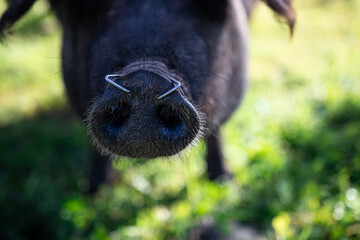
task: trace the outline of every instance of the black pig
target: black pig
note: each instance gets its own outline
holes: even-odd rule
[[[86,121],[96,149],[93,157],[92,190],[96,190],[99,183],[105,181],[109,168],[109,156],[117,155],[138,158],[151,158],[175,155],[201,137],[205,138],[207,145],[207,172],[211,180],[226,174],[219,137],[221,124],[227,120],[238,106],[246,88],[248,53],[248,17],[256,0],[77,0],[49,0],[61,24],[63,31],[62,68],[65,85],[71,103],[78,116]],[[29,10],[36,0],[9,0],[9,6],[0,20],[0,30],[1,34]],[[286,19],[292,31],[295,19],[295,15],[291,5],[291,0],[264,0],[270,8]]]

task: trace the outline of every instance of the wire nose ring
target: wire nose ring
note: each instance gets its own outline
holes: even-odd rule
[[[126,93],[131,93],[131,91],[125,88],[111,80],[110,78],[114,78],[121,77],[121,74],[110,74],[105,76],[105,80],[112,85],[125,92]]]
[[[156,97],[156,100],[160,100],[169,95],[178,89],[181,85],[181,83],[172,77],[168,76],[164,74],[160,71],[156,71],[156,69],[142,69],[149,71],[158,75],[165,79],[174,84],[174,87],[160,96]],[[118,84],[112,80],[110,79],[113,78],[120,78],[131,73],[130,71],[129,73],[125,74],[109,74],[105,76],[105,80],[110,84],[124,92],[129,94],[130,93],[132,91]]]

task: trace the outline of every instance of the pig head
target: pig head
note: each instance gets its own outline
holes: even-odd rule
[[[231,115],[238,106],[245,91],[247,79],[248,45],[248,18],[256,0],[90,0],[49,0],[61,24],[63,31],[62,66],[64,81],[70,101],[76,113],[86,121],[90,135],[98,152],[108,156],[117,155],[138,158],[152,158],[177,154],[203,136],[208,146],[207,159],[208,167],[207,171],[210,178],[215,178],[226,173],[223,163],[219,135],[219,128]],[[0,31],[7,29],[29,9],[36,0],[12,0],[0,21]],[[296,16],[291,6],[291,0],[265,0],[268,6],[285,19],[292,29]]]

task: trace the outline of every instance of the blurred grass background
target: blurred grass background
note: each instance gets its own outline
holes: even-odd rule
[[[204,219],[212,221],[224,232],[228,232],[231,221],[237,221],[257,227],[270,239],[360,239],[360,43],[360,0],[303,0],[294,2],[298,15],[295,35],[291,42],[285,25],[278,23],[271,12],[262,4],[258,4],[251,22],[251,83],[242,106],[223,128],[223,143],[228,166],[234,174],[234,180],[224,183],[208,182],[204,177],[204,161],[205,145],[201,143],[177,159],[169,160],[159,159],[139,164],[121,160],[114,163],[121,173],[118,183],[112,187],[103,186],[96,196],[88,196],[82,193],[88,183],[90,144],[83,124],[74,117],[69,109],[62,84],[60,68],[60,52],[61,34],[54,18],[48,13],[46,3],[38,2],[28,15],[17,24],[7,42],[0,46],[0,239],[185,239],[188,231]],[[5,1],[0,1],[1,13],[5,8]]]

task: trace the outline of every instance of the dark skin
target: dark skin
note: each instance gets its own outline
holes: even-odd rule
[[[95,191],[102,182],[111,182],[109,175],[111,171],[110,156],[101,156],[98,150],[115,155],[137,157],[137,152],[141,152],[141,157],[152,158],[159,156],[168,156],[180,151],[200,136],[202,128],[208,150],[206,160],[208,165],[207,174],[211,180],[227,174],[222,153],[219,127],[228,119],[238,106],[245,92],[247,79],[247,56],[248,18],[256,0],[178,0],[174,1],[160,0],[145,1],[141,0],[93,0],[87,1],[49,0],[61,24],[63,30],[62,69],[66,90],[75,113],[82,119],[88,119],[88,124],[99,133],[96,137],[97,148],[93,150],[90,191]],[[124,152],[128,147],[118,151],[116,140],[122,137],[115,132],[114,142],[102,139],[101,130],[92,122],[97,113],[88,113],[93,110],[101,113],[102,109],[90,108],[95,104],[109,108],[102,101],[112,96],[104,80],[105,75],[119,71],[134,62],[145,59],[160,62],[168,73],[177,75],[182,85],[181,89],[165,100],[152,103],[145,110],[141,110],[140,99],[151,99],[151,96],[143,95],[127,100],[131,108],[129,119],[133,119],[131,114],[147,111],[146,118],[152,118],[154,122],[177,122],[164,115],[160,120],[156,109],[164,105],[173,110],[172,115],[189,113],[189,108],[179,106],[177,100],[190,103],[194,110],[193,116],[202,116],[201,121],[195,117],[181,126],[186,128],[189,135],[175,142],[177,135],[169,132],[169,137],[174,139],[174,146],[162,142],[157,145],[152,143],[165,138],[156,130],[164,127],[155,125],[150,128],[145,124],[141,129],[136,127],[142,123],[130,125],[132,129],[121,130],[129,135],[121,136],[131,143],[132,152]],[[0,30],[1,34],[29,10],[35,0],[13,0],[0,21]],[[281,16],[285,18],[292,30],[295,20],[295,15],[290,0],[264,0],[268,6]],[[131,87],[147,94],[156,91],[149,86],[143,86],[141,79],[133,82],[130,78]],[[154,80],[156,85],[163,84],[161,79],[149,79],[150,83]],[[119,101],[124,101],[127,97],[118,93]],[[139,141],[138,136],[143,137],[150,140]],[[117,101],[110,100],[110,105]],[[144,149],[145,145],[153,146]]]
[[[210,180],[213,180],[218,179],[221,177],[228,177],[229,175],[228,171],[226,169],[224,162],[224,158],[221,145],[221,140],[219,135],[219,131],[217,131],[212,134],[211,134],[206,137],[207,153],[206,157],[207,167],[207,175]]]
[[[101,184],[106,183],[111,184],[111,180],[107,177],[111,175],[112,169],[111,162],[109,158],[105,156],[100,155],[94,148],[92,153],[91,160],[91,168],[90,177],[89,182],[90,180],[90,185],[88,191],[89,193],[93,193],[96,192]]]

